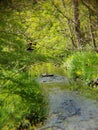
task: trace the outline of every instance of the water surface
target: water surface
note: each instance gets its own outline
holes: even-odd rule
[[[43,80],[43,84],[44,89],[48,96],[49,110],[48,116],[44,126],[38,129],[41,130],[98,130],[98,102],[94,100],[90,99],[87,98],[81,95],[79,95],[77,91],[71,91],[67,89],[67,86],[68,82],[66,82],[67,80],[64,76],[62,80],[61,77],[63,76],[58,77],[58,81],[56,82],[54,82],[54,77],[52,82],[52,78],[51,76],[50,78],[51,80],[50,80],[45,77],[44,80],[42,77],[42,80],[40,79],[41,84]]]
[[[38,82],[40,83],[44,90],[47,96],[47,98],[49,109],[47,119],[45,122],[45,124],[39,128],[36,129],[41,130],[98,130],[98,103],[96,100],[90,99],[84,96],[84,94],[79,95],[78,91],[72,91],[68,89],[69,81],[66,77],[64,73],[64,70],[59,67],[53,65],[53,64],[48,63],[46,64],[37,66],[37,72],[39,75]],[[53,74],[53,76],[40,76],[43,74]]]

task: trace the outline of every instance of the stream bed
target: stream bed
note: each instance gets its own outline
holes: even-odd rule
[[[45,90],[48,96],[49,111],[47,119],[44,125],[40,128],[37,129],[40,130],[98,130],[98,102],[94,100],[90,99],[87,98],[81,95],[79,95],[77,91],[71,91],[67,89],[66,89],[66,84],[68,84],[68,80],[65,77],[56,75],[48,76],[43,75],[45,76],[40,76],[38,80],[41,84],[43,84]],[[62,88],[61,85],[65,87]]]

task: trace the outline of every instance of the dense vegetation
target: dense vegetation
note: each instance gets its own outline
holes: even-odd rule
[[[98,1],[96,0],[93,1],[89,0],[42,0],[35,0],[31,1],[25,0],[26,1],[6,0],[1,0],[0,3],[0,78],[0,129],[10,129],[18,127],[19,125],[27,116],[32,115],[33,119],[32,122],[35,124],[41,121],[45,118],[46,110],[46,102],[44,97],[43,92],[36,80],[36,70],[34,69],[36,65],[42,62],[52,62],[63,65],[65,70],[67,69],[69,77],[75,79],[79,78],[83,80],[83,82],[88,84],[90,81],[98,77],[98,15]]]

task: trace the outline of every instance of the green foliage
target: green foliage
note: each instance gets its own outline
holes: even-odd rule
[[[31,78],[30,75],[28,73],[24,72],[21,73],[12,77],[12,75],[11,74],[8,78],[7,83],[3,84],[5,85],[1,87],[0,94],[0,105],[1,103],[0,110],[0,120],[1,118],[0,124],[0,128],[4,128],[3,127],[8,125],[10,127],[16,127],[14,126],[22,120],[22,119],[26,117],[26,115],[33,114],[31,113],[36,113],[38,117],[37,117],[38,119],[36,120],[40,121],[45,115],[45,105],[46,105],[45,101],[43,97],[43,93],[41,89],[40,90],[39,85],[32,76]]]
[[[44,117],[45,113],[45,102],[43,96],[42,90],[36,82],[34,78],[37,73],[39,76],[39,66],[35,65],[42,61],[46,61],[51,58],[53,62],[57,62],[62,63],[64,57],[69,57],[64,65],[68,67],[70,75],[74,79],[78,77],[83,79],[87,81],[93,78],[98,77],[98,68],[97,70],[98,59],[97,61],[98,55],[93,52],[77,52],[72,55],[71,56],[69,51],[72,46],[70,42],[72,37],[75,43],[76,42],[75,37],[73,17],[73,10],[71,1],[65,1],[66,9],[61,1],[54,1],[58,8],[56,8],[50,0],[46,0],[38,1],[34,4],[34,2],[26,0],[24,1],[7,1],[5,0],[0,2],[0,72],[1,70],[0,77],[1,77],[0,82],[0,129],[6,126],[10,128],[15,126],[17,122],[19,122],[27,115],[36,113],[38,121],[39,121]],[[79,7],[83,9],[80,10],[80,21],[81,27],[83,40],[85,39],[83,46],[87,46],[87,41],[91,42],[91,39],[89,30],[89,26],[88,22],[89,18],[87,16],[89,10],[82,5]],[[28,43],[32,42],[32,48],[35,49],[31,52],[27,51]],[[97,44],[97,31],[95,28],[95,38]],[[71,30],[72,36],[69,35]],[[97,18],[93,18],[95,22]],[[68,23],[69,22],[70,29],[69,30]],[[49,69],[47,72],[51,72]],[[85,16],[86,13],[86,18]]]
[[[35,61],[38,62],[42,59],[41,58],[40,56],[36,54],[37,55],[32,58],[32,57],[33,55],[34,54],[29,54],[27,53],[22,56],[23,53],[19,53],[19,58],[18,55],[14,55],[14,52],[8,53],[6,53],[10,55],[9,56],[2,52],[4,58],[1,60],[0,67],[1,71],[0,76],[1,77],[0,82],[0,123],[0,127],[1,129],[6,126],[10,128],[15,127],[17,126],[17,122],[19,125],[19,122],[25,118],[25,116],[30,114],[35,113],[37,114],[37,120],[39,121],[44,117],[45,117],[46,110],[44,96],[42,91],[38,84],[35,80],[33,76],[34,76],[34,71],[32,71],[33,74],[30,73],[29,69],[31,66]],[[32,60],[31,62],[31,58]],[[33,120],[35,120],[34,118]]]
[[[32,66],[36,63],[38,63],[41,61],[45,61],[48,59],[44,55],[39,53],[36,48],[35,46],[34,51],[31,52],[27,51],[27,45],[30,41],[34,43],[32,39],[34,39],[33,35],[31,34],[31,30],[35,31],[34,28],[32,30],[31,26],[32,20],[36,20],[38,18],[32,18],[31,20],[32,15],[32,11],[27,9],[25,10],[21,10],[19,11],[20,6],[24,6],[20,1],[21,5],[18,7],[16,3],[16,7],[18,9],[13,9],[9,6],[5,8],[4,7],[0,8],[0,14],[1,18],[0,25],[0,129],[10,129],[15,128],[20,125],[19,124],[27,115],[36,113],[37,119],[33,118],[33,121],[36,120],[38,121],[36,123],[40,122],[45,116],[46,112],[46,102],[42,90],[34,77],[35,77],[35,73],[32,69],[32,73],[30,72],[31,66]],[[30,7],[28,2],[28,8]],[[30,25],[30,31],[28,28]]]
[[[83,51],[81,52],[76,52],[71,56],[68,58],[64,64],[64,67],[65,65],[68,70],[69,74],[69,76],[74,79],[75,79],[79,78],[84,80],[84,81],[88,82],[97,77],[98,77],[98,54],[94,52],[90,52],[92,51],[88,52]]]

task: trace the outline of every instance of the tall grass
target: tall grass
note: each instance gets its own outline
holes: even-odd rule
[[[97,76],[98,78],[98,53],[90,51],[86,52],[88,51],[83,51],[79,52],[75,52],[73,55],[69,56],[69,57],[64,63],[64,67],[67,69],[69,76],[70,77],[74,79],[75,79],[79,78],[83,80],[87,83],[91,81],[91,80],[96,78]]]

